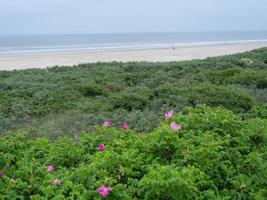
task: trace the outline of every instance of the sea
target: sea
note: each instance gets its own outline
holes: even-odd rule
[[[0,35],[0,55],[9,54],[16,54],[46,52],[79,51],[83,50],[90,51],[101,51],[124,50],[153,49],[190,47],[201,46],[205,46],[225,44],[257,43],[267,42],[267,31],[243,31],[241,32],[190,32],[168,33],[140,33],[118,34],[74,34],[42,35]]]

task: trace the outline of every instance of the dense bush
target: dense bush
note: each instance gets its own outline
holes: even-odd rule
[[[157,106],[165,107],[178,108],[182,109],[186,106],[194,106],[200,104],[206,104],[210,106],[215,106],[213,107],[222,106],[232,110],[236,112],[242,112],[250,110],[254,104],[254,98],[243,91],[239,89],[227,88],[227,87],[211,85],[212,84],[201,84],[194,87],[189,87],[177,88],[169,86],[168,85],[163,87],[158,88],[154,90],[151,96],[152,101],[151,105],[153,105],[154,101],[160,101]],[[163,110],[160,111],[164,112]]]
[[[259,71],[247,70],[240,68],[231,68],[226,70],[218,71],[209,71],[201,72],[193,76],[195,80],[205,82],[211,82],[211,83],[220,85],[223,84],[238,84],[248,86],[254,86],[260,89],[262,89],[267,88],[267,72],[265,71]]]
[[[0,147],[0,195],[2,199],[102,199],[97,190],[101,185],[112,188],[107,195],[106,199],[169,199],[185,200],[198,199],[247,199],[264,200],[267,196],[267,176],[266,172],[267,166],[267,119],[253,118],[244,120],[233,112],[222,108],[212,108],[205,106],[198,106],[194,108],[190,107],[173,116],[171,120],[181,125],[182,129],[175,132],[170,126],[170,120],[163,121],[153,132],[145,134],[137,133],[130,129],[116,129],[112,127],[96,127],[92,133],[84,132],[77,138],[65,137],[59,138],[52,142],[45,138],[30,139],[28,134],[19,132],[1,138]],[[105,144],[105,148],[100,150],[99,144]]]
[[[250,116],[251,109],[267,102],[267,65],[266,61],[267,47],[253,51],[234,55],[182,62],[159,62],[155,63],[145,62],[135,62],[121,63],[117,62],[105,63],[83,64],[71,67],[52,67],[45,69],[35,69],[8,71],[0,71],[0,134],[6,133],[11,130],[26,129],[36,135],[49,135],[53,137],[64,134],[75,135],[82,130],[92,130],[95,125],[108,118],[112,118],[114,124],[120,127],[120,120],[130,120],[137,131],[152,131],[157,125],[163,112],[172,109],[178,112],[187,106],[194,106],[198,104],[205,104],[211,106],[222,106],[235,112]]]
[[[253,107],[253,109],[251,109],[251,113],[252,117],[256,117],[264,119],[267,119],[267,104],[263,104],[265,105],[257,106]]]
[[[134,93],[124,93],[126,94],[115,95],[110,98],[109,103],[110,101],[111,110],[120,109],[118,108],[124,109],[128,111],[137,110],[142,110],[146,108],[148,103],[149,103],[149,99],[146,95]]]
[[[87,97],[94,97],[100,95],[105,95],[106,93],[106,92],[103,87],[102,87],[98,84],[88,83],[86,83],[82,85],[81,86],[80,90],[82,94],[83,95]]]

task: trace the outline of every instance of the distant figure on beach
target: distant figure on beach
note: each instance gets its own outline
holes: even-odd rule
[[[174,46],[171,48],[174,50],[177,48]]]

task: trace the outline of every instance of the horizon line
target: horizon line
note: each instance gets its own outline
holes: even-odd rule
[[[185,33],[208,33],[215,32],[213,33],[222,32],[267,32],[267,28],[266,30],[219,30],[201,31],[178,31],[162,32],[158,31],[144,32],[117,32],[111,33],[113,32],[105,33],[83,33],[20,33],[2,34],[0,32],[0,36],[22,36],[26,35],[28,36],[35,35],[33,36],[42,35],[117,35],[136,34],[166,34]]]

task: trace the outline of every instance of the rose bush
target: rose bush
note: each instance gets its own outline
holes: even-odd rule
[[[0,138],[0,199],[30,199],[34,200],[51,199],[120,199],[124,200],[137,199],[175,199],[179,200],[204,199],[247,199],[264,200],[267,196],[267,120],[259,118],[244,119],[230,111],[223,108],[212,108],[205,106],[198,106],[194,108],[189,107],[179,113],[175,113],[171,116],[171,120],[166,120],[163,112],[162,123],[150,133],[142,134],[131,130],[131,123],[128,129],[117,129],[111,126],[104,127],[100,125],[92,132],[82,132],[78,138],[66,137],[51,141],[45,138],[30,139],[27,133],[19,132]],[[170,123],[177,123],[181,128],[176,132],[170,127]]]

